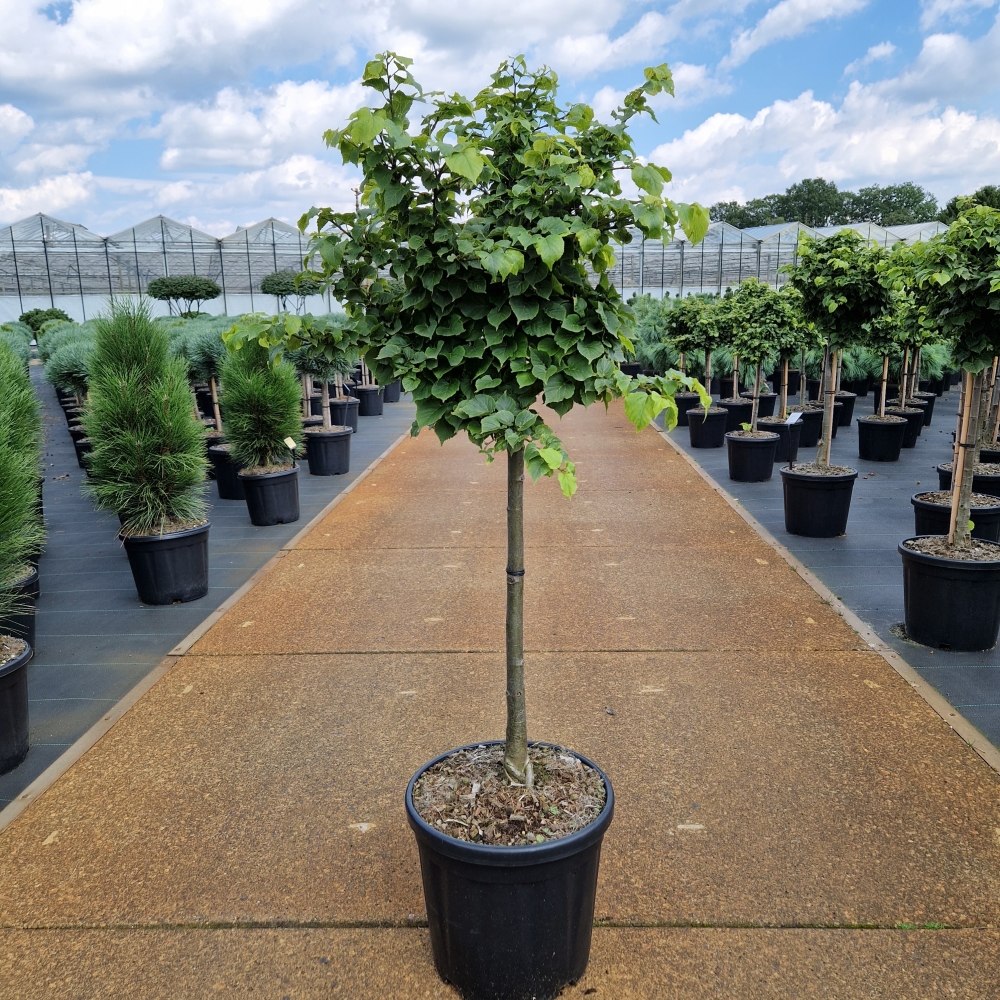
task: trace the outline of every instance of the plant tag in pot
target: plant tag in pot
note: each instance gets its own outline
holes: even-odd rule
[[[284,442],[289,449],[289,450],[294,451],[296,447],[294,439],[289,436],[284,439]]]
[[[800,421],[802,416],[801,411],[797,411],[789,414],[785,422],[786,424],[791,425],[796,423]]]

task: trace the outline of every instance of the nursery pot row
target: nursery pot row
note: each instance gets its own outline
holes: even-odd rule
[[[896,416],[888,415],[886,420],[874,417],[862,417],[858,419],[859,458],[869,461],[890,462],[898,461],[906,432],[909,425],[902,415]]]
[[[974,470],[972,489],[973,493],[984,494],[1000,497],[1000,475],[983,473]],[[951,489],[952,477],[951,469],[939,464],[937,468],[939,480],[939,489],[943,491]]]
[[[729,472],[730,479],[739,482],[762,482],[770,480],[772,476],[776,450],[779,442],[779,434],[769,431],[761,432],[763,436],[753,437],[742,431],[726,433],[725,438],[727,444]]]
[[[210,522],[185,530],[154,535],[123,535],[122,538],[140,601],[145,604],[160,605],[192,601],[203,597],[208,591],[208,539]]]
[[[251,523],[257,526],[269,526],[297,521],[300,515],[298,481],[298,464],[288,468],[268,473],[250,473],[241,470],[238,475],[244,489]]]
[[[839,474],[818,474],[801,472],[787,468],[781,468],[784,505],[785,527],[789,533],[809,537],[834,537],[846,533],[853,487],[859,473],[855,470]]]
[[[947,502],[933,502],[926,499],[927,494],[917,493],[910,498],[914,511],[915,525],[914,530],[916,535],[946,535],[950,528],[951,505]],[[1000,541],[1000,499],[986,504],[982,501],[989,499],[987,494],[974,494],[970,517],[973,523],[972,537],[995,541]]]

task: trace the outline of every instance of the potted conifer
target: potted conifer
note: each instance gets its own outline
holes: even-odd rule
[[[170,355],[168,334],[151,320],[147,305],[126,299],[113,301],[109,315],[99,320],[91,365],[89,391],[83,421],[92,444],[87,491],[98,507],[118,514],[122,538],[140,599],[145,604],[165,604],[202,598],[208,591],[208,519],[204,497],[207,465],[203,428],[194,413],[184,360]]]
[[[295,461],[296,450],[301,442],[302,422],[299,409],[300,385],[291,362],[271,358],[252,333],[259,325],[254,317],[235,325],[225,336],[229,350],[220,368],[222,385],[221,404],[226,415],[226,433],[232,459],[241,467],[238,475],[244,489],[249,516],[253,525],[264,526],[295,522],[299,517],[298,466]],[[298,317],[284,314],[279,325],[283,331],[286,325],[300,322]]]
[[[800,244],[797,264],[789,268],[790,282],[800,294],[802,314],[825,340],[823,384],[824,388],[823,429],[815,461],[781,470],[783,489],[786,530],[791,533],[815,537],[830,537],[845,533],[856,470],[832,465],[830,461],[835,414],[834,352],[848,346],[882,316],[889,306],[889,291],[880,281],[876,268],[884,254],[873,244],[865,244],[856,232],[843,230],[822,240],[805,238]]]
[[[953,341],[953,360],[962,370],[962,394],[951,481],[951,510],[947,535],[924,535],[905,539],[898,547],[903,563],[905,628],[909,638],[929,646],[959,650],[980,650],[994,647],[1000,628],[1000,543],[972,537],[970,520],[974,475],[990,411],[989,373],[1000,347],[996,317],[1000,307],[997,259],[1000,255],[1000,211],[983,206],[967,206],[946,232],[912,248],[912,277],[907,266],[891,266],[885,270],[890,281],[911,283],[927,324],[937,328]]]
[[[632,318],[607,275],[615,257],[609,241],[637,225],[647,238],[661,239],[679,220],[696,243],[707,229],[708,215],[700,206],[675,206],[661,195],[667,171],[636,160],[626,126],[635,114],[647,111],[647,97],[673,88],[666,65],[647,70],[645,84],[628,94],[612,129],[600,125],[587,106],[558,107],[553,72],[529,72],[521,58],[505,63],[474,101],[423,95],[431,110],[420,123],[410,123],[407,112],[422,93],[408,71],[409,60],[388,53],[368,62],[363,78],[386,102],[357,110],[346,127],[327,133],[327,141],[364,172],[362,205],[356,214],[312,209],[299,224],[317,223],[309,254],[324,269],[330,289],[371,343],[365,358],[380,383],[400,378],[417,405],[414,432],[431,426],[442,442],[464,431],[490,459],[506,455],[508,492],[507,619],[507,733],[504,741],[486,741],[449,751],[420,769],[405,790],[406,813],[418,843],[433,953],[438,969],[466,998],[551,999],[587,965],[601,840],[614,812],[611,784],[597,766],[571,750],[528,741],[522,623],[524,577],[523,477],[556,476],[567,497],[577,489],[574,464],[537,408],[539,397],[559,415],[578,405],[624,396],[626,416],[640,428],[664,411],[668,429],[676,420],[675,392],[698,384],[676,373],[629,378],[618,369],[632,345],[628,335]],[[625,168],[644,194],[634,201],[623,197],[613,171]],[[382,267],[405,283],[405,297],[389,290]],[[430,294],[446,275],[449,295]],[[438,799],[445,781],[461,792]],[[441,809],[460,822],[444,824]],[[598,277],[592,285],[585,260]]]

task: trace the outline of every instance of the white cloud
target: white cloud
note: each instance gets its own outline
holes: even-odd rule
[[[982,10],[992,8],[997,0],[921,0],[921,8],[920,27],[924,30],[928,30],[945,21],[965,21],[971,15]]]
[[[39,212],[54,214],[71,207],[78,207],[91,198],[94,192],[93,176],[88,172],[66,174],[47,178],[27,188],[10,188],[0,187],[0,218],[16,219]]]
[[[31,117],[16,107],[10,104],[2,104],[0,108],[0,152],[6,152],[16,147],[34,128],[34,123]]]
[[[865,56],[854,61],[847,65],[844,70],[845,75],[853,74],[877,61],[890,58],[896,51],[896,47],[893,43],[886,41],[870,47]]]
[[[717,114],[673,142],[657,147],[650,158],[674,171],[673,196],[707,203],[726,197],[753,197],[780,190],[802,178],[820,176],[846,186],[914,180],[944,194],[971,187],[995,177],[1000,170],[1000,120],[950,108],[935,111],[891,101],[876,87],[853,83],[839,109],[807,92],[790,101],[776,101],[750,118],[733,114]]]
[[[753,53],[778,41],[785,40],[799,36],[815,24],[822,21],[847,16],[860,10],[867,5],[868,0],[783,0],[771,8],[752,29],[743,31],[732,41],[729,55],[723,61],[724,65],[734,67],[746,62]]]

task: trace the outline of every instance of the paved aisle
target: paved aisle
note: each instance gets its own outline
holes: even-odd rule
[[[568,502],[548,480],[527,490],[527,629],[531,735],[572,745],[605,765],[615,784],[619,809],[605,845],[592,966],[568,997],[995,997],[1000,937],[1000,780],[652,430],[634,435],[620,413],[597,408],[568,417],[560,427],[581,472],[581,490]],[[502,733],[504,467],[485,467],[472,446],[424,435],[399,447],[197,644],[102,741],[0,837],[0,996],[448,997],[430,964],[416,856],[400,803],[405,782],[418,765],[449,745]]]

